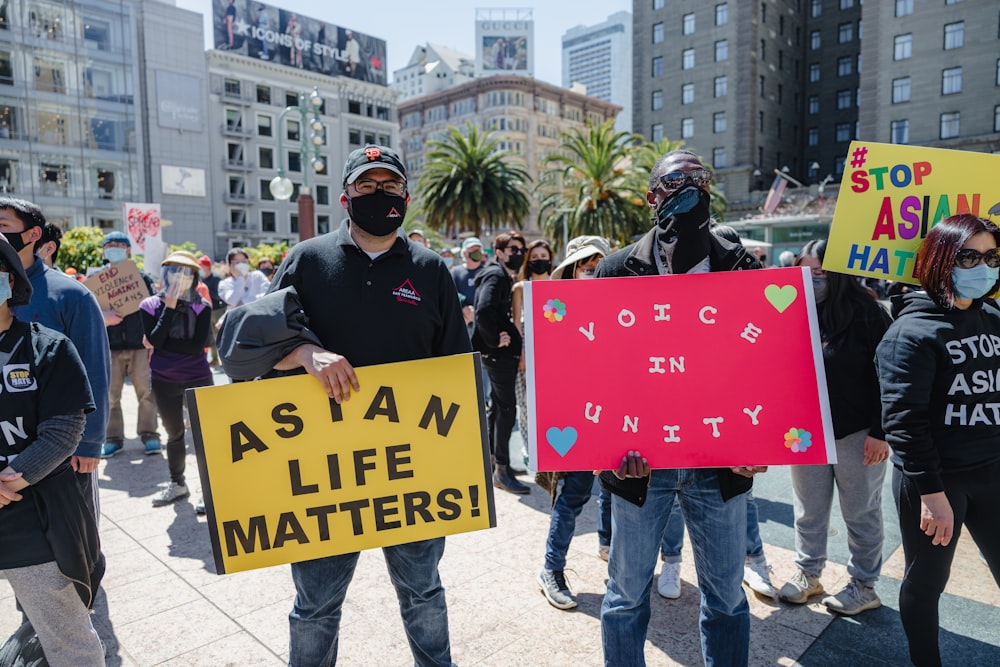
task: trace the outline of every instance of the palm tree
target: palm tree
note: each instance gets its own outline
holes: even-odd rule
[[[562,142],[557,151],[546,157],[543,163],[546,168],[536,189],[536,195],[540,197],[539,226],[561,247],[560,236],[596,235],[621,242],[649,228],[649,216],[644,196],[645,186],[638,190],[631,144],[638,138],[630,132],[614,132],[613,119],[598,125],[588,123],[586,130],[575,128],[562,135]]]
[[[510,153],[498,149],[498,141],[492,131],[481,132],[473,123],[467,123],[463,129],[448,127],[446,139],[430,142],[430,149],[425,158],[425,167],[418,182],[419,212],[424,218],[428,227],[440,231],[447,237],[464,230],[480,236],[484,229],[515,226],[521,229],[523,218],[529,213],[530,203],[524,189],[531,179],[524,169],[511,163]]]
[[[648,176],[660,157],[672,151],[684,148],[684,140],[673,140],[665,137],[659,141],[640,144],[635,151],[635,161],[639,177],[646,179],[637,187],[648,188]],[[719,222],[724,221],[724,214],[729,202],[713,180],[710,189],[711,199],[710,208],[712,217]],[[712,169],[711,165],[705,165]]]

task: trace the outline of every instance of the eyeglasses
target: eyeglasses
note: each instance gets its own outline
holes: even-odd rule
[[[514,255],[522,255],[526,253],[525,248],[520,246],[511,245],[507,247],[509,254]]]
[[[359,179],[354,182],[354,186],[357,191],[364,195],[368,195],[373,194],[380,189],[386,194],[394,196],[403,196],[406,191],[406,183],[402,181],[396,181],[392,180],[379,182],[371,179]]]
[[[677,171],[664,174],[659,177],[660,183],[665,189],[669,193],[677,190],[684,186],[689,180],[698,187],[705,188],[712,182],[712,172],[704,169],[696,169],[688,172]]]
[[[971,269],[978,265],[983,260],[989,268],[1000,268],[1000,254],[996,248],[981,253],[973,249],[963,249],[958,251],[955,262],[956,266],[966,269]]]

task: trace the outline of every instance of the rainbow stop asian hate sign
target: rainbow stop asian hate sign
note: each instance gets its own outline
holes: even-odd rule
[[[808,269],[800,268],[613,279],[531,281],[525,291],[527,371],[530,457],[539,471],[616,470],[626,452],[639,450],[653,468],[708,467],[791,464],[825,464],[837,461],[811,279]]]
[[[496,526],[479,354],[468,354],[359,368],[355,369],[361,390],[341,405],[329,398],[313,376],[304,375],[188,390],[187,398],[217,571],[221,574],[405,543]]]

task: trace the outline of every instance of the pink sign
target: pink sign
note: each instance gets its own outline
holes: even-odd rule
[[[123,214],[126,231],[133,244],[133,254],[140,254],[145,250],[147,239],[158,237],[160,233],[161,221],[161,212],[159,204],[134,203],[123,203]]]
[[[616,469],[627,451],[639,450],[653,468],[833,463],[836,457],[811,279],[807,268],[780,269],[636,278],[534,281],[525,290],[525,343],[527,370],[530,456],[537,471]]]

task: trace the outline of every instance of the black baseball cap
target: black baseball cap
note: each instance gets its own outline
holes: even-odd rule
[[[379,168],[388,170],[406,180],[406,168],[396,152],[387,147],[371,144],[367,145],[350,153],[345,164],[343,174],[343,186],[352,183],[362,174],[370,169]]]

